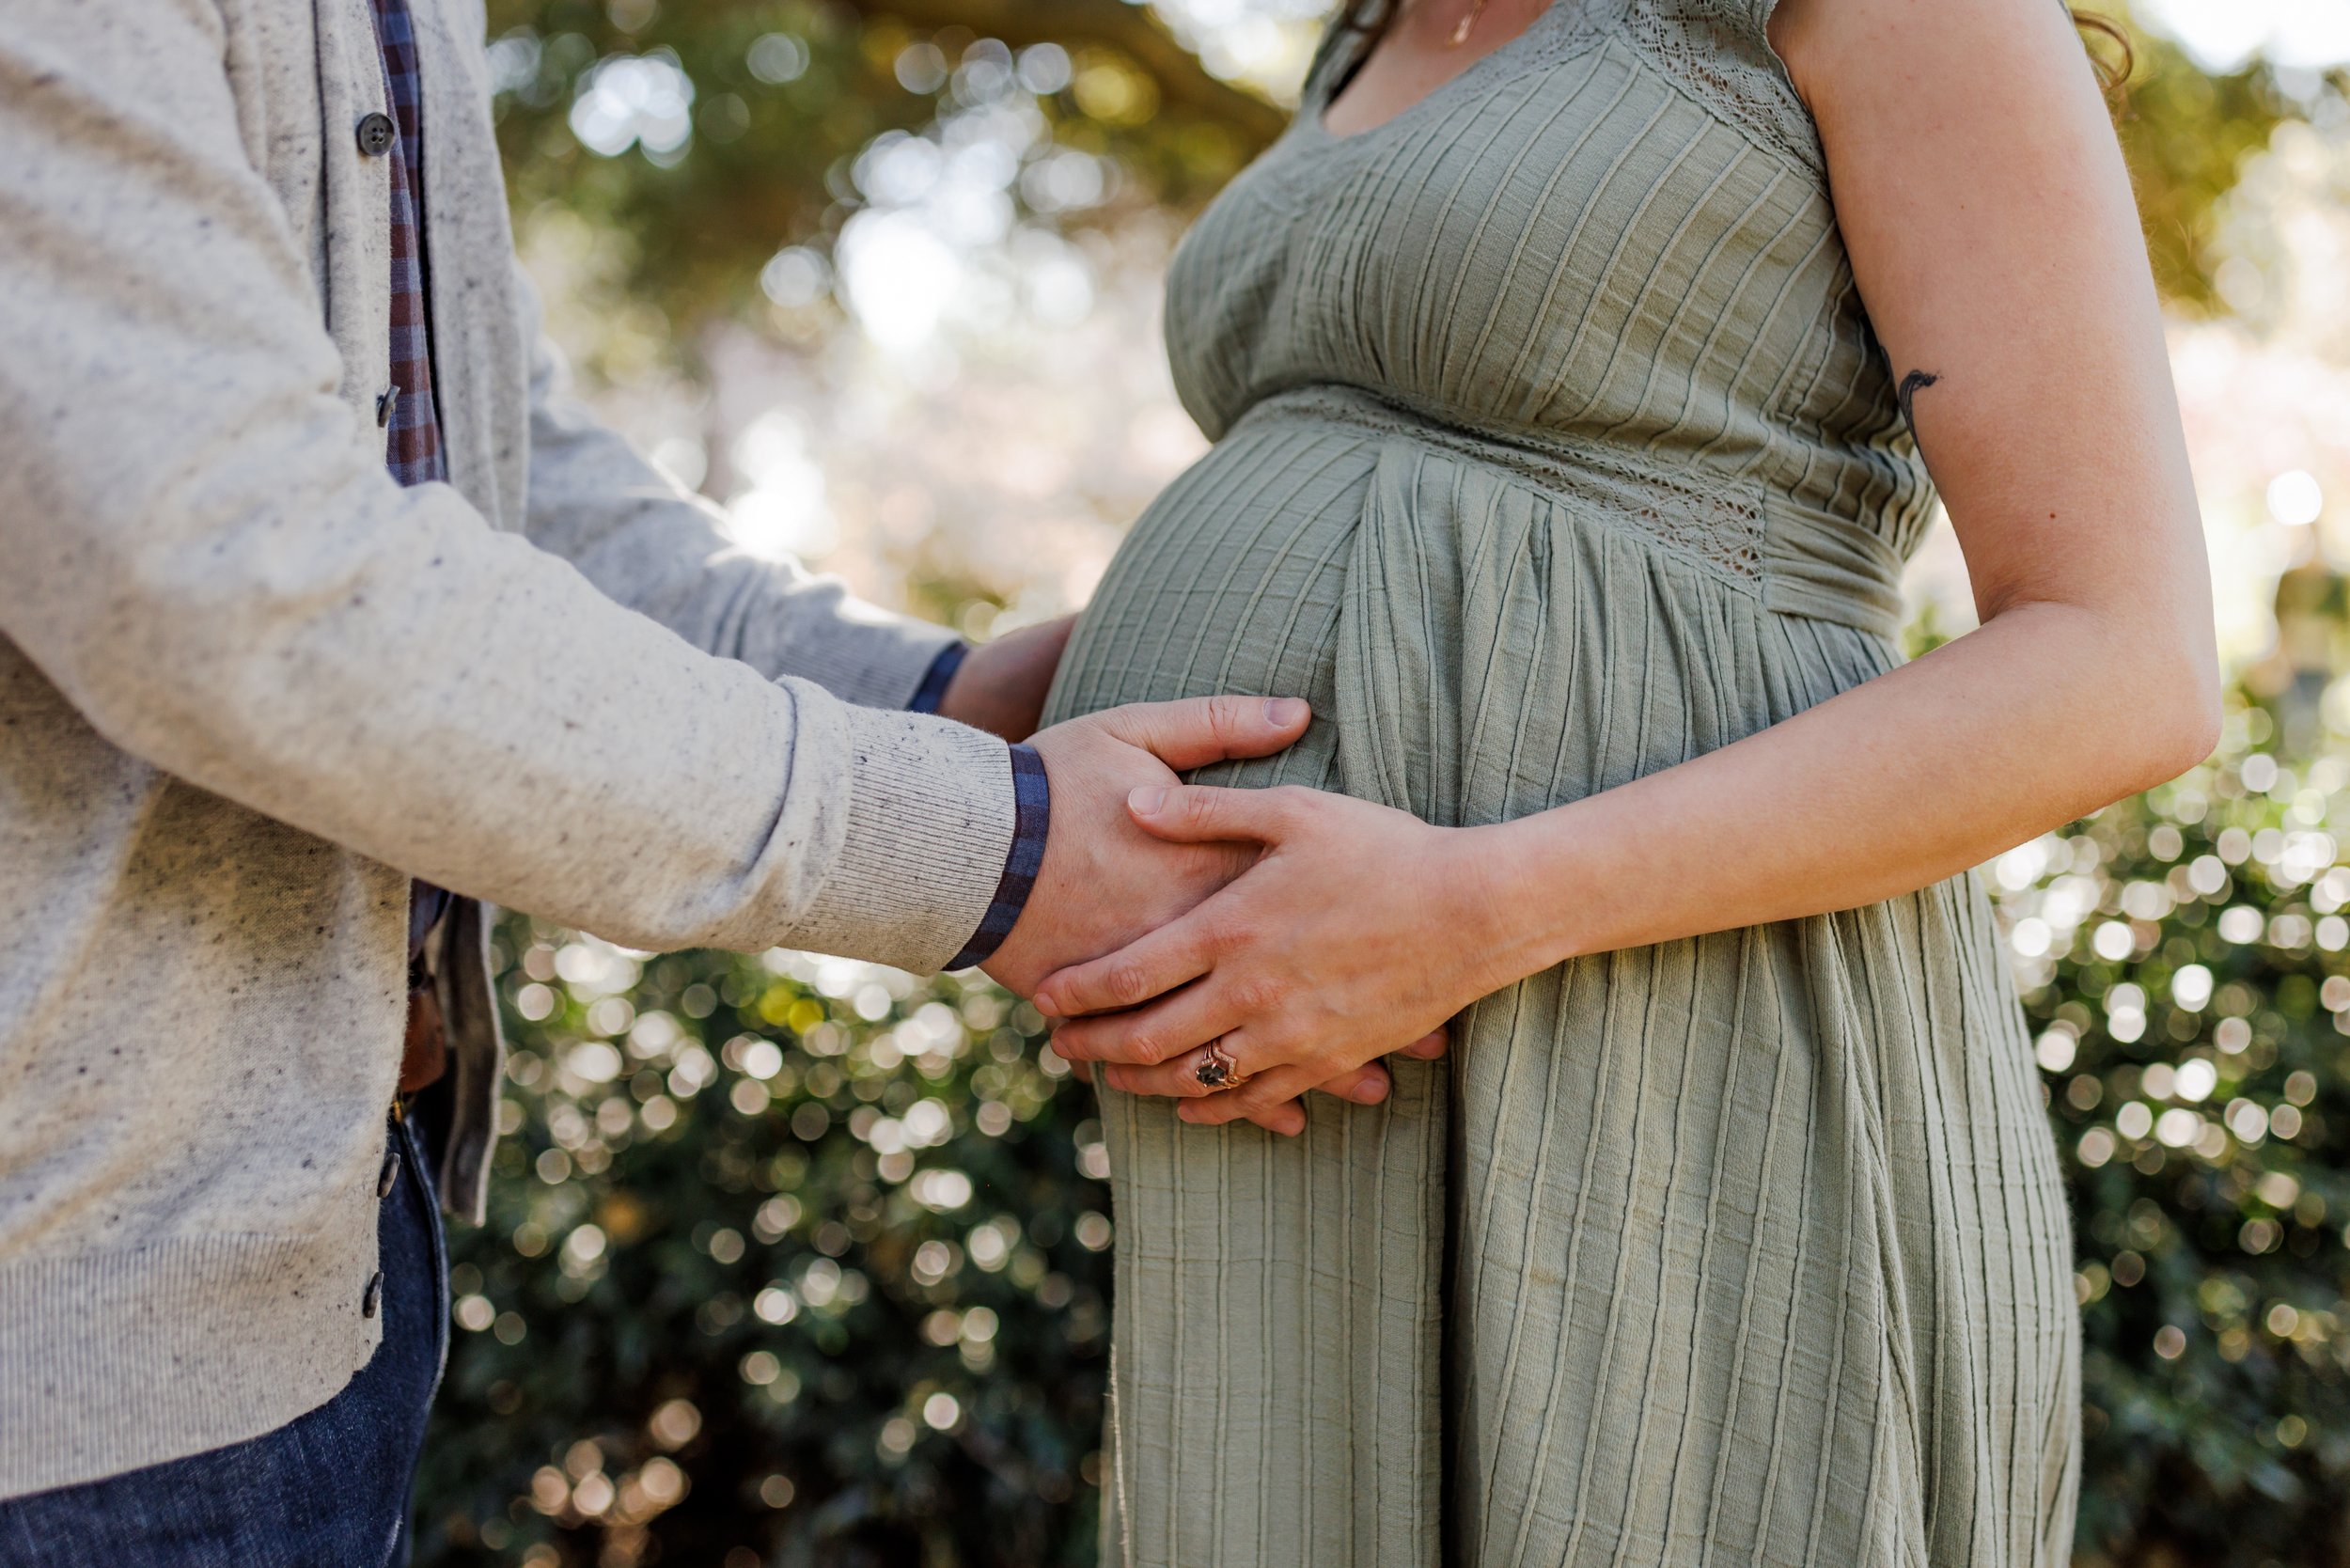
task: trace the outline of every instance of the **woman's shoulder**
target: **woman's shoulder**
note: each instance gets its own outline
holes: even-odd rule
[[[1825,167],[1815,124],[1767,35],[1767,24],[1778,0],[1555,0],[1555,4],[1587,8],[1591,23],[1626,40],[1685,92],[1760,144],[1794,158],[1815,171]]]

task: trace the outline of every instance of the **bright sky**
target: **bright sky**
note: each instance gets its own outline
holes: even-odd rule
[[[2319,70],[2350,62],[2350,0],[2132,0],[2132,8],[2141,22],[2178,39],[2204,69],[2224,71],[2240,68],[2257,53],[2288,69]],[[1293,84],[1332,0],[1150,0],[1152,6],[1219,75],[1253,82],[1280,92]]]
[[[2350,61],[2350,0],[2136,0],[2133,8],[2142,22],[2177,39],[2204,69],[2224,71],[2239,68],[2255,54],[2264,54],[2280,67],[2322,69]]]

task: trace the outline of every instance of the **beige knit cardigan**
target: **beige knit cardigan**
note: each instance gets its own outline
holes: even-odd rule
[[[412,875],[646,948],[791,945],[933,969],[976,928],[1003,868],[1014,817],[1006,747],[971,729],[898,713],[947,635],[873,612],[832,584],[728,551],[708,512],[562,400],[514,265],[492,129],[478,0],[413,0],[430,137],[427,201],[435,354],[450,483],[403,491],[387,477],[373,406],[387,379],[388,163],[358,146],[356,122],[387,106],[368,0],[11,0],[0,8],[0,1497],[96,1478],[259,1435],[326,1401],[371,1355],[379,1328],[361,1305],[375,1262],[376,1185],[402,1036],[406,887]],[[446,1179],[460,1208],[478,1202],[499,1064],[477,919],[446,975],[465,1108]]]

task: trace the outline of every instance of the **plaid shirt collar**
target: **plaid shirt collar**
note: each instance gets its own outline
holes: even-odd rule
[[[427,255],[422,222],[425,147],[421,92],[412,19],[406,0],[371,0],[397,137],[391,165],[390,404],[381,412],[387,432],[387,467],[403,486],[446,478],[433,391],[427,290]]]

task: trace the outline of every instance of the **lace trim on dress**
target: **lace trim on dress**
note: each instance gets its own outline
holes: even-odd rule
[[[1489,60],[1507,66],[1499,79],[1505,81],[1557,65],[1611,37],[1622,39],[1701,105],[1815,173],[1825,167],[1814,121],[1768,41],[1763,26],[1777,0],[1555,0],[1523,33],[1467,68],[1473,71]],[[1298,116],[1319,118],[1334,95],[1332,89],[1358,62],[1366,36],[1334,22],[1318,47],[1305,85]],[[1344,142],[1377,133],[1376,126],[1337,140]],[[1447,81],[1427,96],[1444,93],[1454,84]]]
[[[1513,474],[1554,499],[1581,498],[1616,516],[1632,519],[1653,543],[1750,595],[1759,592],[1764,579],[1764,522],[1759,492],[1750,495],[1698,487],[1625,459],[1622,453],[1474,431],[1360,389],[1340,386],[1311,386],[1280,393],[1255,403],[1242,421],[1273,415],[1326,418],[1388,437],[1414,440]]]
[[[1621,0],[1622,34],[1702,102],[1765,143],[1815,171],[1825,167],[1815,124],[1762,30],[1772,0],[1751,8],[1735,0]]]

